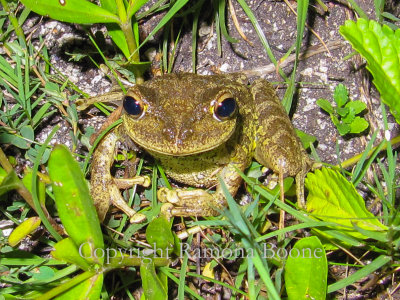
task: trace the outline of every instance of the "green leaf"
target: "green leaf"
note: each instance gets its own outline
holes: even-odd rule
[[[339,108],[344,106],[348,100],[348,93],[346,87],[342,84],[338,84],[335,89],[334,91],[334,95],[333,96],[336,103]]]
[[[115,15],[117,14],[117,5],[115,0],[100,0],[101,7],[105,9],[111,13]]]
[[[351,101],[346,104],[346,107],[354,109],[355,115],[359,114],[360,113],[366,109],[366,104],[363,102],[359,100],[354,100],[356,101]]]
[[[165,216],[160,216],[151,221],[146,230],[146,239],[150,245],[154,245],[158,248],[162,249],[166,249],[168,247],[172,250],[174,243],[174,238],[172,234],[171,227],[170,223]]]
[[[350,228],[342,231],[352,236],[365,239],[366,237],[353,228],[353,223],[362,229],[380,231],[387,230],[386,226],[380,223],[374,215],[367,210],[363,198],[357,192],[354,186],[342,176],[339,172],[326,168],[319,169],[313,173],[309,172],[305,181],[305,185],[309,191],[307,199],[307,210],[316,218],[331,222],[334,222]]]
[[[348,134],[350,131],[350,125],[349,125],[345,123],[338,123],[336,126],[340,135],[343,135],[341,136]]]
[[[36,280],[44,280],[42,281],[50,280],[54,277],[55,273],[54,269],[50,267],[46,266],[42,266],[38,268],[39,272],[40,273],[34,273],[32,277]]]
[[[41,223],[41,221],[39,217],[32,217],[27,219],[15,228],[10,235],[8,239],[8,241],[9,245],[13,247],[17,245],[24,238],[31,233],[36,230]]]
[[[374,83],[381,95],[382,101],[389,107],[397,122],[400,124],[400,33],[400,29],[394,31],[386,25],[381,26],[376,22],[372,20],[362,19],[358,19],[356,23],[350,20],[346,21],[344,26],[341,26],[339,31],[351,44],[353,48],[363,56],[367,61],[367,68],[374,77]]]
[[[348,112],[347,113],[341,120],[342,120],[342,122],[349,124],[353,122],[355,118],[355,112],[353,108],[346,108]]]
[[[65,22],[82,24],[103,23],[120,23],[118,16],[86,0],[21,0],[22,3],[33,11],[44,16],[48,16],[53,19]]]
[[[0,188],[0,196],[12,190],[17,189],[23,187],[23,185],[21,181],[19,179],[14,170],[11,171],[11,172],[6,175],[1,183]]]
[[[132,18],[135,13],[145,4],[149,1],[147,0],[137,0],[135,1],[130,1],[130,4],[127,10],[127,12],[128,18]]]
[[[61,220],[67,232],[81,252],[83,256],[93,263],[103,263],[104,256],[97,257],[92,254],[95,249],[104,247],[101,229],[97,213],[90,195],[88,185],[80,169],[78,164],[74,159],[66,146],[62,145],[56,145],[51,154],[48,165],[50,178],[52,182],[53,191],[58,212]]]
[[[78,265],[81,269],[86,270],[84,271],[89,270],[89,264],[82,255],[81,256],[77,247],[71,238],[66,238],[58,242],[53,246],[55,250],[51,251],[51,254],[55,259],[71,263]]]
[[[122,52],[126,58],[130,58],[130,54],[127,42],[125,36],[123,32],[117,24],[108,24],[106,25],[108,34],[109,34],[113,41]]]
[[[308,134],[300,130],[296,129],[295,130],[296,133],[300,139],[302,143],[304,148],[307,149],[311,146],[309,145],[312,144],[316,142],[316,137]]]
[[[155,271],[155,267],[153,261],[147,262],[143,262],[146,260],[143,260],[140,267],[140,275],[142,280],[142,284],[145,297],[145,299],[168,299],[166,291],[162,283],[158,277]]]
[[[344,117],[349,113],[349,108],[345,107],[337,107],[337,109],[336,110],[339,116]]]
[[[101,273],[95,275],[75,286],[70,289],[54,299],[61,300],[65,300],[73,299],[80,300],[96,300],[100,299],[100,296],[103,283],[103,274]]]
[[[325,99],[318,99],[316,102],[316,103],[319,107],[325,111],[330,114],[332,114],[334,113],[334,109],[329,101]]]
[[[6,133],[2,133],[1,135],[0,133],[0,144],[12,144],[17,147],[21,149],[29,149],[31,144],[30,142],[17,135],[13,134]]]
[[[357,116],[354,120],[350,125],[350,133],[360,133],[367,129],[369,125],[369,123],[363,118]]]
[[[311,299],[322,300],[326,298],[327,280],[328,268],[326,255],[323,246],[318,238],[314,236],[306,238],[304,238],[298,241],[290,251],[285,268],[285,278],[286,290],[288,295],[288,299]]]
[[[7,175],[7,173],[4,169],[0,167],[0,184],[1,184]]]

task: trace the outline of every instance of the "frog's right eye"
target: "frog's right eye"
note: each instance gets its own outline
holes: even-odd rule
[[[138,99],[136,99],[133,97],[128,95],[124,97],[123,102],[123,106],[126,112],[131,116],[137,119],[141,118],[144,114],[145,110],[145,106],[142,100]]]

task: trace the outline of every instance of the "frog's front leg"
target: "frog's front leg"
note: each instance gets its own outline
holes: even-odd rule
[[[221,186],[218,182],[215,193],[210,193],[202,189],[194,189],[190,190],[186,189],[169,189],[164,187],[159,189],[157,195],[159,200],[165,203],[162,208],[163,211],[167,211],[168,216],[216,216],[220,214],[219,210],[223,210],[227,205],[226,199]],[[241,176],[236,172],[236,169],[244,170],[244,166],[237,165],[235,170],[234,163],[230,163],[222,169],[222,170],[218,175],[224,182],[230,194],[234,196],[235,195],[242,180]]]
[[[110,172],[114,159],[115,146],[118,140],[120,140],[120,127],[118,127],[106,135],[99,144],[94,153],[92,162],[91,179],[90,183],[91,187],[91,193],[100,221],[103,221],[105,217],[110,205],[114,205],[126,213],[130,218],[130,223],[137,223],[141,222],[145,219],[144,215],[138,213],[130,207],[127,204],[121,195],[119,188],[127,188],[137,184],[145,186],[150,186],[150,178],[147,176],[137,176],[133,178],[125,179],[116,179],[112,177]]]

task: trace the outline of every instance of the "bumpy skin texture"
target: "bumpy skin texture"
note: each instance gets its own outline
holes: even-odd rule
[[[284,176],[296,176],[299,181],[298,186],[303,185],[304,176],[310,166],[310,161],[293,129],[292,125],[271,85],[266,80],[258,80],[248,87],[247,78],[239,74],[204,76],[186,73],[165,75],[133,87],[126,94],[141,100],[145,108],[145,113],[139,118],[130,116],[126,111],[122,116],[123,124],[106,136],[102,141],[95,152],[92,165],[91,191],[101,220],[103,219],[111,203],[125,211],[134,223],[140,219],[123,201],[118,189],[116,180],[111,177],[110,170],[117,140],[123,140],[128,136],[138,146],[160,161],[167,175],[180,182],[193,186],[207,188],[216,186],[216,192],[211,194],[202,189],[189,190],[183,189],[168,190],[162,187],[158,192],[159,201],[169,203],[164,205],[171,215],[187,216],[192,215],[200,216],[215,215],[227,205],[219,183],[219,177],[224,181],[230,193],[235,196],[242,179],[235,169],[243,171],[250,163],[253,157],[267,167]],[[226,97],[235,98],[238,111],[231,117],[221,120],[214,116],[215,102]],[[302,197],[302,187],[298,192],[298,196]],[[139,180],[147,182],[147,178],[140,177]]]

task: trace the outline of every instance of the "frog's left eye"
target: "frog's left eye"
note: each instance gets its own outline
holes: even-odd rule
[[[126,95],[123,100],[123,106],[126,112],[131,116],[137,119],[141,118],[144,114],[145,110],[145,106],[142,100],[141,100],[129,95]]]
[[[234,116],[237,110],[237,105],[236,101],[230,93],[227,93],[222,95],[219,99],[214,102],[214,117],[218,120],[220,121],[225,120]]]

